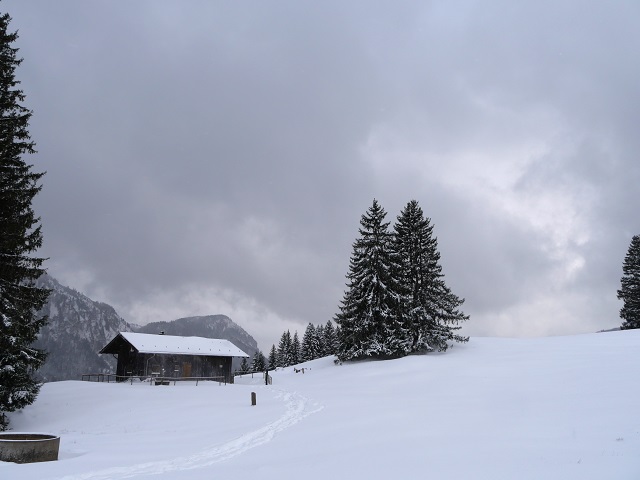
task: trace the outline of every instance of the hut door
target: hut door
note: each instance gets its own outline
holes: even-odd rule
[[[192,367],[191,363],[187,362],[184,362],[182,366],[183,376],[184,377],[191,377],[191,371]]]

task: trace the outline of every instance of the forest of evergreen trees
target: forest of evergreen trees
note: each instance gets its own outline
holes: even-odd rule
[[[267,359],[261,351],[256,352],[250,364],[244,361],[240,368],[245,372],[251,371],[255,372],[267,370],[273,370],[279,367],[285,367],[331,355],[336,355],[338,350],[338,330],[329,319],[326,324],[315,326],[309,322],[306,328],[301,341],[297,331],[292,336],[289,330],[285,331],[281,336],[278,346],[273,344]]]

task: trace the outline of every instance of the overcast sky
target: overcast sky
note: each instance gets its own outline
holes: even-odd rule
[[[37,171],[47,170],[35,207],[42,220],[48,271],[61,282],[114,307],[127,321],[140,324],[195,315],[226,314],[248,331],[266,352],[286,328],[303,333],[307,323],[324,323],[337,313],[361,216],[377,197],[392,223],[409,200],[416,199],[435,226],[446,284],[467,301],[462,308],[471,318],[462,331],[467,335],[532,336],[584,333],[620,325],[618,298],[623,261],[632,236],[640,233],[640,11],[639,1],[322,1],[169,1],[3,0],[0,9],[11,13],[23,62],[17,73],[33,114],[30,131],[39,153],[28,158]]]

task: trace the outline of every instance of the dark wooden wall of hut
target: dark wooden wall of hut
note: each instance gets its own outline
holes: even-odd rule
[[[156,354],[140,353],[127,346],[122,346],[118,354],[117,375],[125,377],[130,375],[144,377],[154,374],[165,377],[221,377],[228,383],[233,383],[232,366],[232,357],[217,357],[211,356]]]

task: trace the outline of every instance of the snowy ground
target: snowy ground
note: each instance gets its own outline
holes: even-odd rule
[[[46,384],[35,404],[10,416],[14,431],[55,433],[61,436],[60,461],[21,465],[0,462],[0,480],[164,478],[173,479],[385,479],[408,478],[462,479],[625,479],[640,480],[640,381],[640,330],[533,339],[474,338],[446,353],[335,366],[330,358],[307,363],[304,376],[291,368],[275,373],[272,387],[246,377],[233,386],[182,384],[167,386],[65,382]],[[250,406],[250,392],[257,392],[258,406]]]

